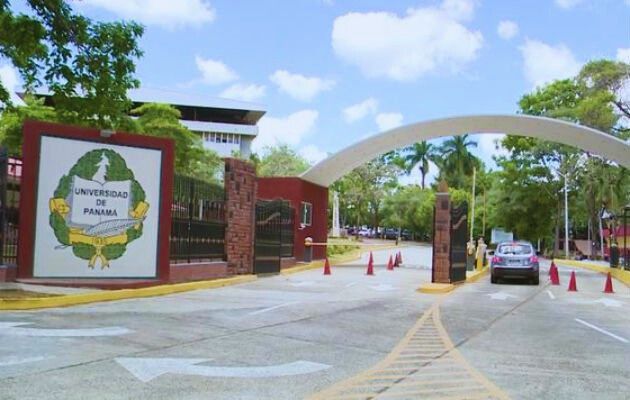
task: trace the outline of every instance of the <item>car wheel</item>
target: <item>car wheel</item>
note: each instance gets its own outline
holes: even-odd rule
[[[538,276],[532,279],[532,283],[535,285],[539,285],[539,278]]]

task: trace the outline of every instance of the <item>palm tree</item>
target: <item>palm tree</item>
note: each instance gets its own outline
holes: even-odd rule
[[[477,142],[470,139],[468,133],[460,136],[455,136],[443,142],[439,149],[442,161],[441,165],[442,171],[445,176],[452,177],[455,185],[461,187],[464,181],[464,176],[471,174],[475,163],[475,156],[467,149],[470,147],[477,147]]]
[[[425,178],[429,171],[429,161],[433,161],[436,154],[436,150],[435,146],[425,141],[415,143],[405,149],[409,153],[404,156],[405,167],[407,174],[410,174],[417,164],[422,177],[421,180],[421,186],[423,190],[425,187]]]

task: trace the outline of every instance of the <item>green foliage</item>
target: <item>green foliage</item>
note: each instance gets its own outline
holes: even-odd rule
[[[423,189],[418,186],[408,186],[399,188],[384,200],[383,211],[383,225],[389,227],[406,229],[415,234],[416,237],[423,238],[428,238],[432,233],[433,225],[433,210],[435,202],[435,194],[433,190],[429,189]]]
[[[469,139],[469,134],[455,136],[443,142],[439,149],[439,157],[433,158],[440,170],[438,181],[444,180],[448,183],[449,187],[464,189],[470,186],[468,177],[472,176],[473,168],[479,165],[478,159],[471,153],[468,148],[477,147],[477,142]]]
[[[401,157],[403,161],[402,167],[409,175],[413,170],[417,166],[421,174],[421,187],[425,189],[425,178],[429,171],[429,162],[431,161],[436,162],[438,153],[436,147],[432,144],[425,141],[422,141],[407,147],[402,151],[404,155]]]
[[[139,87],[139,81],[134,77],[136,60],[143,55],[137,43],[143,32],[143,28],[135,22],[96,22],[74,12],[67,2],[60,0],[28,0],[27,5],[30,10],[26,13],[15,13],[7,0],[0,3],[0,55],[11,61],[23,78],[27,93],[45,86],[52,94],[59,121],[77,124],[84,124],[101,128],[115,128],[121,120],[126,118],[125,114],[130,105],[127,95],[128,89]],[[10,105],[7,90],[0,84],[0,102]]]
[[[31,96],[25,97],[26,106],[22,107],[11,107],[4,110],[0,114],[0,143],[7,148],[9,154],[13,156],[20,157],[22,153],[23,134],[22,129],[24,121],[29,120],[35,120],[51,122],[57,122],[58,118],[54,109],[43,105],[43,99],[39,100]]]
[[[355,250],[359,249],[359,246],[355,244],[346,242],[347,243],[337,243],[331,242],[327,247],[326,245],[327,251],[327,255],[328,257],[336,255],[340,255],[348,253]]]
[[[252,160],[257,169],[258,176],[296,176],[307,170],[311,166],[308,162],[287,145],[280,145],[278,146],[265,148],[263,156],[253,155]]]

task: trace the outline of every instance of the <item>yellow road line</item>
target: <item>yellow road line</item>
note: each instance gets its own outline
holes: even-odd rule
[[[387,356],[371,368],[350,378],[340,382],[310,397],[311,400],[322,399],[338,400],[343,399],[372,399],[396,397],[417,398],[439,398],[466,399],[479,397],[497,399],[510,399],[504,392],[469,364],[453,344],[440,320],[439,300],[427,310]]]

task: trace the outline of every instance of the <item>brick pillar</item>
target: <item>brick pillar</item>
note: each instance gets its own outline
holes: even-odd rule
[[[225,158],[225,174],[224,179],[226,202],[226,224],[225,239],[228,274],[232,275],[253,273],[254,239],[254,218],[257,184],[254,165],[242,160],[233,158]]]
[[[451,204],[447,186],[445,182],[439,184],[436,200],[434,215],[433,244],[433,259],[432,282],[437,283],[450,283],[450,246]]]

